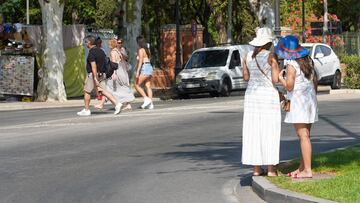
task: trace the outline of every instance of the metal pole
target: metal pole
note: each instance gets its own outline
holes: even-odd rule
[[[26,22],[28,26],[30,24],[29,13],[29,0],[26,0]]]
[[[175,76],[181,68],[180,49],[180,21],[179,4],[179,0],[176,0],[176,5],[175,3],[176,11],[176,57],[175,72]]]
[[[280,19],[280,14],[279,10],[280,4],[280,0],[275,0],[275,9],[274,7],[275,15],[275,27],[274,32],[276,37],[279,38],[281,37]]]
[[[302,41],[304,44],[306,40],[305,31],[305,5],[304,0],[302,0]]]
[[[228,14],[227,29],[227,43],[232,43],[232,9],[233,5],[231,4],[233,4],[232,0],[228,0]]]

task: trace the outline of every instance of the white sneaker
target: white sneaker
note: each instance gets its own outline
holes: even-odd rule
[[[80,111],[76,113],[78,114],[76,115],[81,116],[90,116],[91,115],[91,111],[90,110],[86,110],[85,108]]]
[[[152,102],[151,102],[149,106],[148,105],[148,109],[150,109],[150,110],[154,109],[154,106]]]
[[[144,98],[144,102],[141,106],[142,109],[144,109],[153,102],[152,101],[150,98],[146,97]]]
[[[115,112],[114,113],[115,115],[120,113],[121,111],[122,103],[118,103],[115,107]]]

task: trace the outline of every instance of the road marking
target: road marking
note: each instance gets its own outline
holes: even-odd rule
[[[103,119],[102,122],[109,121],[126,117],[159,117],[173,115],[181,115],[201,113],[210,112],[235,110],[239,110],[243,109],[242,101],[232,101],[228,102],[219,102],[207,104],[200,104],[183,106],[175,107],[164,108],[151,110],[136,110],[136,111],[120,113],[119,115],[113,115],[111,110],[107,114],[96,115],[97,110],[92,112],[94,116],[84,117],[80,117],[74,114],[74,118],[68,118],[46,121],[31,123],[0,127],[0,130],[6,130],[28,128],[56,127],[60,127],[78,125],[92,125],[96,121]]]

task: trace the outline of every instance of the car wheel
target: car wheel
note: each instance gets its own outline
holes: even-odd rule
[[[223,82],[220,93],[221,95],[221,96],[225,97],[229,97],[231,93],[231,87],[229,83],[229,80],[227,79],[226,78]]]
[[[332,89],[340,89],[341,87],[341,73],[340,71],[336,71],[336,72],[333,79],[331,86]]]
[[[217,92],[209,92],[210,96],[213,97],[218,97],[219,95],[219,93]]]

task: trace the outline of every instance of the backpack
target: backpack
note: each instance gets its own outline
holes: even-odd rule
[[[109,57],[107,56],[106,55],[103,69],[103,71],[105,74],[107,79],[111,77],[116,69],[118,68],[118,64],[111,61]]]

